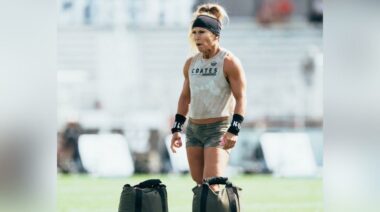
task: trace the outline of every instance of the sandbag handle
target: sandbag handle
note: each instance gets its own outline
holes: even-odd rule
[[[225,185],[232,186],[232,184],[228,179],[227,177],[210,177],[212,178],[207,178],[203,180],[204,185],[205,184],[212,185],[217,184],[221,184]]]
[[[200,212],[206,212],[207,199],[209,187],[208,188],[208,184],[204,183],[202,186],[201,197],[200,208]]]
[[[160,195],[162,210],[162,212],[168,212],[168,207],[166,203],[166,201],[165,201],[167,196],[165,194],[163,189],[162,188],[158,188],[159,195]]]
[[[142,190],[138,189],[136,189],[135,207],[135,212],[142,212]]]
[[[227,186],[226,190],[229,201],[230,211],[233,212],[238,212],[238,206],[239,208],[239,212],[240,210],[240,204],[238,203],[239,199],[238,201],[238,195],[235,191],[233,187]],[[236,193],[236,197],[235,195]]]
[[[160,183],[162,183],[161,180],[157,179],[151,179],[144,181],[132,187],[143,188],[155,188],[153,187],[164,186]]]

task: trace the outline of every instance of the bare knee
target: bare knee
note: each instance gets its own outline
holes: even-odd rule
[[[193,174],[192,175],[192,179],[198,184],[202,184],[202,176],[197,176]]]

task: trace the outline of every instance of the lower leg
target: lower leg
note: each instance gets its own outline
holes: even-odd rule
[[[187,147],[186,150],[187,150],[187,154],[190,171],[192,178],[197,184],[202,184],[204,164],[204,156],[203,158],[204,152],[203,154],[204,149],[201,147]]]
[[[204,163],[203,178],[206,178],[218,176],[224,176],[225,174],[225,170],[227,166],[229,158],[229,153],[225,150],[221,148],[211,147],[207,147],[209,148],[205,148],[204,155]],[[209,187],[215,191],[219,191],[219,185],[212,185]]]

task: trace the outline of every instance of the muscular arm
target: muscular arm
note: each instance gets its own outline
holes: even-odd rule
[[[178,105],[177,113],[182,115],[185,116],[187,115],[189,109],[190,99],[190,88],[188,74],[188,70],[190,65],[191,59],[190,57],[186,62],[183,69],[184,81],[182,91],[179,98]]]
[[[246,81],[244,71],[242,66],[239,60],[231,55],[227,55],[224,62],[224,72],[230,84],[233,95],[236,101],[236,105],[234,111],[235,114],[239,114],[242,116],[246,115],[245,114],[246,106]]]
[[[178,105],[177,113],[186,116],[188,112],[189,108],[191,94],[190,96],[190,88],[188,74],[188,70],[190,65],[191,59],[190,57],[186,62],[183,69],[184,79],[185,77],[184,81],[182,91],[179,98]],[[171,147],[170,147],[173,153],[177,153],[175,148],[179,148],[182,146],[181,133],[179,132],[175,132],[172,136],[171,143]]]

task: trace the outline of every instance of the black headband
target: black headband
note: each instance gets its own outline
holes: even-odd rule
[[[195,19],[193,23],[192,28],[197,27],[205,28],[213,33],[218,36],[220,35],[221,27],[221,26],[220,22],[216,19],[212,17],[205,15],[200,15]]]

